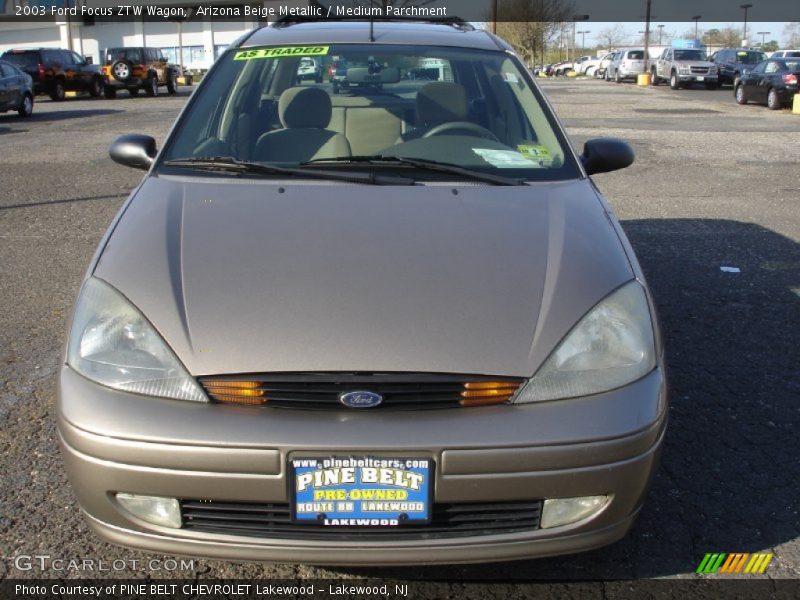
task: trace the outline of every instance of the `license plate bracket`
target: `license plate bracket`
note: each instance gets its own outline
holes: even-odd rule
[[[434,461],[430,458],[406,457],[330,456],[290,457],[287,470],[292,522],[297,524],[320,525],[331,527],[387,528],[418,525],[430,523],[432,515]]]

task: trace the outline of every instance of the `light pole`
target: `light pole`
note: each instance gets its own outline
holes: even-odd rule
[[[584,30],[576,32],[581,35],[582,35],[582,43],[581,47],[582,51],[585,51],[586,46],[585,45],[585,34],[590,33],[590,30]]]
[[[647,0],[646,5],[645,25],[644,40],[644,64],[643,73],[649,73],[649,41],[651,16],[651,8],[652,0]]]
[[[760,32],[756,32],[757,34],[762,36],[762,42],[761,46],[763,50],[763,48],[765,41],[765,36],[771,34],[771,32],[767,32],[761,31]]]
[[[663,30],[665,26],[664,24],[660,24],[657,26],[659,30],[659,46],[663,45],[662,44],[662,40]]]
[[[576,44],[576,21],[585,21],[589,19],[590,15],[586,14],[577,14],[572,16],[572,47],[574,51]],[[570,60],[569,55],[569,48],[567,54],[567,60]]]
[[[743,4],[739,6],[744,10],[744,22],[743,41],[747,42],[747,20],[748,10],[754,5],[747,3],[749,4]]]
[[[695,21],[695,39],[698,39],[698,26],[699,20],[703,17],[700,15],[696,15],[690,18]]]

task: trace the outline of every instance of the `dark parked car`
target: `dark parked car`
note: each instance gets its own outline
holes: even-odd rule
[[[766,60],[760,63],[750,72],[740,79],[735,88],[735,98],[739,104],[745,104],[750,101],[758,103],[765,103],[770,109],[777,110],[786,105],[790,104],[794,95],[800,90],[798,83],[800,79],[800,58],[780,58]]]
[[[133,96],[138,94],[143,88],[148,96],[157,96],[160,86],[165,86],[169,94],[175,94],[178,86],[177,79],[180,71],[168,63],[162,51],[158,48],[140,47],[117,47],[107,49],[104,54],[104,61],[103,72],[107,75],[106,97],[110,99],[115,97],[118,89],[126,89]]]
[[[13,49],[5,52],[1,58],[13,64],[32,77],[34,94],[48,94],[55,101],[64,100],[66,91],[85,91],[96,97],[101,95],[104,89],[105,79],[101,69],[82,56],[69,50],[50,48],[40,48],[36,49]]]
[[[757,50],[726,48],[718,51],[711,55],[710,60],[718,65],[718,72],[719,84],[722,85],[727,83],[735,86],[739,78],[753,69],[754,66],[766,59],[765,53]]]
[[[29,117],[33,110],[33,91],[32,78],[17,67],[8,62],[0,60],[0,112],[17,111],[21,117]]]

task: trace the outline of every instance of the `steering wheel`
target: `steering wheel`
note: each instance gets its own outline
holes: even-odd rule
[[[423,139],[445,134],[449,132],[457,130],[468,131],[475,134],[480,137],[488,139],[500,143],[499,138],[491,131],[481,126],[471,122],[463,121],[455,121],[439,124],[428,131],[421,137]]]

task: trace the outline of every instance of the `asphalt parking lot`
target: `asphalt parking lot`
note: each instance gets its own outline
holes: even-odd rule
[[[21,120],[13,114],[0,115],[0,467],[0,577],[357,577],[457,580],[682,578],[691,576],[705,552],[772,552],[776,555],[765,577],[800,578],[800,520],[797,487],[800,476],[800,185],[796,148],[800,147],[800,115],[734,104],[731,89],[678,91],[590,80],[549,80],[541,83],[578,147],[589,137],[614,136],[628,140],[636,150],[636,164],[623,171],[595,177],[634,245],[655,296],[667,345],[671,390],[670,424],[661,466],[644,509],[631,534],[608,548],[574,556],[492,565],[379,569],[325,569],[306,566],[245,564],[197,560],[192,571],[149,572],[130,567],[117,572],[83,573],[16,569],[13,557],[40,554],[67,559],[138,560],[141,567],[151,556],[102,543],[87,530],[63,473],[53,419],[56,378],[67,321],[79,282],[99,240],[129,190],[138,182],[142,173],[113,164],[107,156],[108,145],[118,133],[141,132],[163,140],[189,93],[185,88],[176,96],[37,102],[32,120]]]

